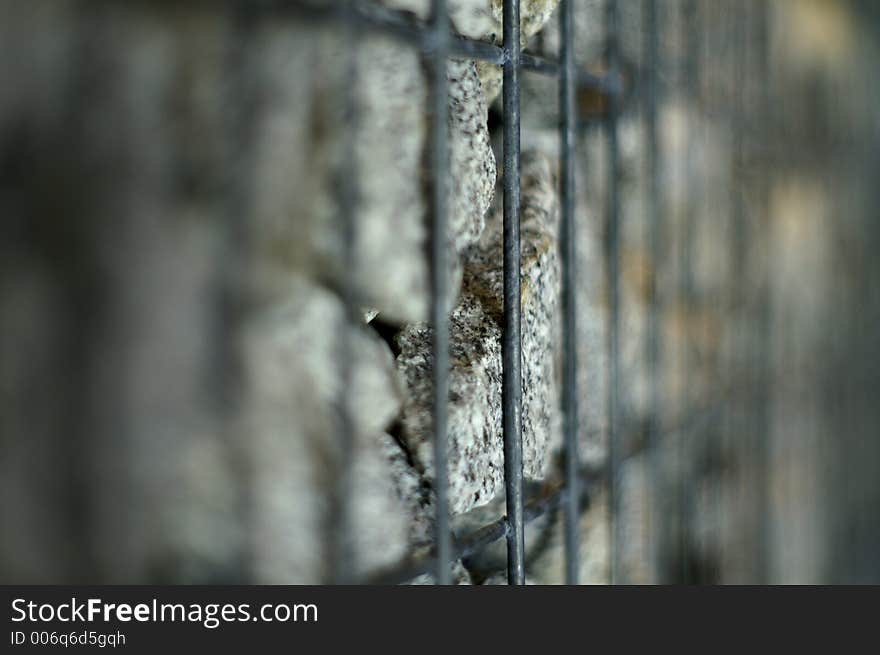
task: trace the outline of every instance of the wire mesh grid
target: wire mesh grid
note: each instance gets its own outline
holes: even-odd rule
[[[754,579],[766,579],[768,497],[766,488],[767,350],[769,338],[763,333],[752,339],[755,350],[746,375],[753,375],[749,402],[726,397],[733,374],[717,367],[708,399],[694,399],[687,376],[694,368],[689,344],[684,346],[680,368],[685,378],[674,425],[668,421],[670,399],[664,392],[670,363],[663,334],[666,303],[695,307],[696,216],[705,212],[693,169],[697,127],[688,125],[685,151],[677,160],[664,154],[659,112],[671,69],[680,69],[680,86],[687,103],[714,102],[702,75],[703,59],[714,56],[727,65],[734,61],[729,84],[742,89],[767,60],[768,10],[764,2],[706,7],[697,0],[664,5],[656,0],[643,0],[638,7],[641,60],[627,71],[621,54],[621,8],[616,0],[603,1],[603,62],[576,61],[575,0],[561,0],[558,9],[558,52],[553,56],[522,51],[519,1],[504,0],[501,45],[471,39],[454,32],[445,0],[432,0],[428,19],[361,0],[316,4],[298,0],[245,3],[248,12],[288,13],[299,20],[343,25],[351,77],[355,75],[358,37],[374,33],[408,45],[421,52],[427,73],[430,323],[432,328],[434,545],[431,553],[360,580],[354,575],[350,479],[354,464],[349,410],[345,400],[351,377],[351,346],[341,334],[339,354],[344,379],[339,398],[341,459],[331,511],[332,568],[335,582],[401,583],[429,572],[438,584],[450,584],[453,561],[474,555],[495,541],[506,540],[508,584],[526,583],[525,524],[560,509],[564,517],[564,581],[579,583],[582,511],[596,484],[607,490],[609,581],[616,584],[628,580],[621,561],[624,544],[621,468],[633,455],[647,455],[651,515],[646,560],[654,581],[714,579],[709,563],[696,564],[690,551],[696,538],[689,520],[698,491],[688,470],[700,456],[717,465],[738,448],[753,476]],[[506,515],[463,536],[453,535],[450,518],[447,433],[450,360],[448,254],[449,147],[447,129],[447,60],[458,57],[477,60],[502,68],[503,244],[502,390],[501,398]],[[558,114],[561,293],[561,405],[564,483],[527,500],[523,486],[522,421],[522,337],[520,213],[520,154],[521,78],[523,74],[554,78],[558,92]],[[576,214],[578,210],[577,144],[586,129],[577,100],[584,92],[603,99],[599,128],[604,136],[606,166],[602,256],[607,297],[606,455],[604,468],[587,470],[579,456],[579,403],[589,391],[578,386],[578,288]],[[622,322],[624,314],[622,255],[621,140],[619,123],[624,104],[636,107],[642,127],[645,247],[655,268],[667,257],[670,235],[679,242],[676,299],[661,289],[657,270],[648,279],[642,355],[649,396],[643,425],[634,426],[624,416],[623,385],[632,383],[622,371]],[[729,190],[730,213],[724,228],[736,236],[731,246],[734,267],[747,267],[745,252],[757,238],[745,234],[744,183],[731,177],[723,186]],[[347,157],[344,168],[339,231],[346,246],[345,261],[353,261],[357,229],[355,157]],[[684,217],[675,228],[667,219],[661,167],[670,159],[684,168]],[[744,93],[723,96],[742,103],[722,115],[729,118],[733,166],[744,158],[744,117],[749,115]],[[734,284],[719,311],[732,314],[765,301]],[[703,13],[711,14],[722,31],[717,48],[706,50]],[[681,36],[677,52],[666,52],[664,37],[670,15],[676,15]],[[750,445],[730,444],[734,421],[749,421]],[[731,503],[716,494],[714,511],[723,527]],[[359,120],[351,92],[347,94],[344,114],[349,125]],[[351,313],[357,310],[350,280],[341,293]],[[757,81],[758,103],[767,115],[766,84]],[[756,47],[745,62],[747,29]]]
[[[354,0],[347,0],[334,7],[297,1],[270,3],[263,7],[295,12],[302,18],[324,21],[333,20],[345,23],[347,39],[352,42],[358,32],[371,31],[399,39],[421,50],[429,62],[430,154],[430,200],[431,324],[433,328],[433,449],[435,472],[435,547],[433,556],[382,574],[374,582],[400,582],[433,569],[437,584],[449,584],[452,560],[472,554],[493,541],[506,538],[508,584],[525,584],[524,524],[561,505],[565,511],[566,582],[578,584],[579,502],[583,480],[577,449],[576,279],[575,262],[575,144],[577,124],[575,97],[577,89],[588,89],[606,96],[612,105],[608,120],[609,148],[613,162],[617,155],[614,100],[623,90],[614,52],[616,37],[616,0],[608,1],[608,59],[605,74],[596,75],[575,64],[573,24],[573,0],[562,0],[559,10],[560,48],[557,60],[521,52],[519,0],[503,0],[503,45],[498,46],[466,38],[451,31],[445,0],[432,0],[430,19],[424,23],[405,14]],[[452,56],[469,57],[503,67],[503,270],[502,403],[506,516],[466,537],[453,541],[449,518],[446,428],[449,354],[449,322],[446,310],[446,262],[448,150],[446,128],[446,60]],[[526,506],[523,491],[522,435],[520,181],[520,72],[551,76],[558,79],[560,118],[561,237],[564,370],[562,392],[565,447],[565,485]],[[335,568],[338,582],[352,581],[348,573],[352,554],[343,546],[350,543],[347,505],[351,495],[346,482],[351,466],[350,418],[342,417],[342,451],[347,461],[340,467],[340,485],[335,500]],[[346,243],[353,243],[356,226],[349,183],[357,177],[349,159],[340,230]],[[610,176],[611,212],[609,225],[616,225],[616,181]],[[611,359],[616,362],[615,329],[612,325]],[[340,353],[344,371],[350,358],[345,346]],[[609,243],[609,261],[616,259],[616,243]],[[355,119],[350,97],[346,114]],[[615,415],[613,392],[609,402]],[[609,280],[617,276],[611,268]]]
[[[870,0],[788,3],[749,0],[498,0],[230,0],[224,3],[45,3],[4,6],[4,173],[2,205],[14,216],[2,245],[16,293],[2,295],[4,380],[54,390],[63,418],[48,426],[34,420],[22,395],[4,395],[3,413],[25,438],[3,437],[4,482],[25,504],[0,507],[5,526],[30,521],[0,563],[10,579],[130,580],[487,583],[506,566],[508,582],[729,582],[866,580],[877,578],[876,371],[877,94],[869,80],[880,41],[880,16]],[[532,322],[529,156],[542,158],[541,201],[547,203],[553,309]],[[454,281],[482,266],[491,257],[491,298],[478,298],[491,343],[458,331],[459,308],[484,280]],[[455,387],[474,378],[455,355],[462,343],[492,350],[478,414]],[[17,463],[33,456],[31,443],[63,455],[48,469],[58,498],[34,504],[41,478]],[[276,330],[321,353],[293,352],[281,378],[271,378]],[[461,180],[481,188],[467,239],[457,239]],[[466,83],[478,88],[466,110],[481,141],[460,140],[457,98]],[[195,214],[209,238],[181,245],[178,216]],[[388,362],[365,367],[354,327],[368,335]],[[389,398],[380,418],[361,382],[365,369],[389,374],[366,391]],[[532,386],[535,323],[542,333],[542,389]],[[492,20],[467,31],[456,22],[463,5]],[[36,355],[26,319],[51,333]],[[334,315],[310,314],[312,293],[325,295]],[[480,176],[457,170],[466,154],[482,157]],[[550,23],[525,40],[534,5]],[[29,288],[31,268],[50,277]],[[397,264],[412,269],[384,286]],[[75,543],[71,556],[50,543]],[[449,72],[464,62],[467,81]]]

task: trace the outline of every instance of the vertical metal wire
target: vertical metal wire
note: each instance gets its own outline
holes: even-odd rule
[[[520,11],[519,0],[503,0],[503,43],[505,54],[503,73],[503,158],[504,162],[503,185],[503,260],[504,311],[502,403],[507,520],[508,583],[517,585],[525,584],[524,555],[522,434],[521,413],[521,355],[520,208],[520,99],[519,74],[520,48]]]
[[[447,236],[447,183],[448,173],[447,112],[448,106],[446,73],[449,33],[446,21],[446,0],[432,0],[432,28],[433,46],[430,63],[431,71],[430,82],[431,122],[430,133],[431,155],[430,185],[431,201],[431,318],[434,338],[433,397],[434,438],[435,504],[436,584],[445,585],[450,583],[452,542],[449,524],[447,454],[447,421],[449,346],[449,328],[447,310],[448,285]]]
[[[574,170],[575,110],[574,104],[575,78],[573,27],[573,0],[562,0],[560,11],[560,117],[561,225],[560,240],[563,278],[562,283],[563,350],[562,405],[566,454],[565,473],[567,493],[565,516],[566,582],[571,585],[578,584],[579,558],[578,414],[577,395],[577,345],[575,204],[576,194]]]
[[[661,582],[666,576],[666,530],[659,520],[665,506],[663,476],[661,468],[661,446],[659,442],[659,415],[662,409],[660,395],[660,356],[659,329],[660,301],[657,290],[661,256],[661,238],[663,215],[659,185],[659,143],[657,131],[657,108],[659,53],[656,0],[644,0],[643,13],[644,26],[643,63],[642,68],[644,77],[643,94],[646,148],[647,210],[646,217],[651,266],[648,288],[648,305],[646,319],[646,359],[649,387],[649,409],[646,428],[646,444],[650,461],[650,545],[655,582]]]
[[[244,582],[256,579],[257,552],[254,536],[258,531],[256,512],[256,469],[255,452],[236,435],[235,413],[241,409],[245,380],[245,362],[238,341],[246,319],[247,298],[252,271],[252,224],[247,220],[252,186],[248,173],[252,168],[253,152],[249,145],[252,141],[257,109],[254,99],[256,82],[254,54],[251,43],[258,26],[256,19],[248,6],[231,6],[230,17],[233,27],[230,31],[228,49],[224,60],[225,72],[229,80],[223,98],[230,113],[231,146],[226,156],[231,163],[226,172],[225,216],[221,281],[218,300],[217,341],[219,349],[216,373],[212,378],[219,381],[220,415],[229,429],[223,431],[228,460],[232,465],[239,494],[236,517],[247,537],[240,554],[240,575]]]
[[[619,171],[619,153],[617,124],[618,102],[616,93],[609,96],[606,126],[608,157],[608,186],[606,240],[605,246],[606,278],[609,294],[608,357],[608,464],[610,576],[611,583],[616,584],[620,577],[619,547],[620,536],[618,472],[620,456],[619,431],[619,324],[620,320],[619,295],[619,191],[618,187]],[[608,0],[606,7],[606,50],[608,73],[613,76],[619,75],[618,48],[618,11],[617,0]]]

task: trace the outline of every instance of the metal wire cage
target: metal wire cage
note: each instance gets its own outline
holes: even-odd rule
[[[745,579],[767,580],[770,555],[772,397],[771,306],[766,252],[757,252],[766,234],[770,170],[790,154],[772,147],[776,116],[772,109],[770,54],[771,7],[764,2],[710,6],[691,0],[677,4],[681,37],[674,53],[665,44],[660,23],[670,8],[655,0],[640,3],[641,59],[627,76],[620,54],[620,9],[616,0],[604,2],[604,62],[575,61],[574,0],[562,0],[559,7],[559,50],[556,57],[522,51],[518,0],[503,0],[503,46],[470,40],[450,31],[445,0],[432,0],[430,20],[423,23],[402,14],[359,2],[347,2],[332,10],[293,4],[313,18],[345,21],[350,31],[377,31],[408,42],[424,53],[430,69],[431,322],[434,336],[433,447],[436,501],[435,550],[431,558],[407,564],[383,580],[399,581],[433,569],[437,583],[449,584],[451,562],[504,537],[507,543],[508,584],[525,584],[524,523],[552,509],[563,508],[565,519],[565,581],[578,584],[580,503],[597,479],[608,487],[611,582],[623,581],[620,467],[632,447],[626,439],[621,394],[625,381],[621,369],[621,149],[618,124],[624,101],[637,107],[642,122],[645,242],[655,270],[648,281],[643,360],[648,387],[648,410],[639,441],[649,457],[653,514],[650,555],[655,581],[718,581],[712,563],[695,563],[689,551],[694,529],[686,517],[698,484],[688,472],[700,458],[748,488],[734,502],[747,507],[748,554]],[[481,60],[503,68],[501,118],[503,125],[503,378],[502,401],[506,517],[456,541],[450,532],[446,459],[449,334],[446,270],[448,151],[446,130],[446,59],[457,56]],[[559,143],[560,252],[562,265],[562,404],[565,484],[551,495],[526,504],[523,491],[520,269],[520,76],[549,75],[558,83]],[[604,108],[600,123],[606,147],[604,273],[608,301],[607,464],[599,477],[584,476],[578,452],[578,403],[590,390],[578,389],[578,286],[575,217],[577,209],[576,143],[583,130],[576,98],[586,91],[601,97]],[[717,364],[708,395],[697,400],[687,379],[695,364],[687,345],[680,365],[685,379],[677,431],[663,422],[671,399],[662,392],[672,353],[666,353],[662,325],[671,295],[661,289],[660,264],[668,255],[672,230],[678,260],[676,300],[691,309],[696,301],[693,270],[700,249],[698,215],[724,212],[727,245],[709,244],[711,251],[726,250],[728,288],[716,292],[713,301],[722,314],[749,326],[731,336],[726,363]],[[664,136],[658,106],[675,83],[685,100],[729,132],[730,177],[716,187],[728,196],[725,208],[706,208],[694,170],[698,126],[687,125],[688,144],[678,160],[663,152]],[[682,216],[671,226],[662,170],[669,162],[686,170]],[[347,544],[345,477],[337,497],[338,543]],[[350,239],[357,222],[350,211],[345,212],[343,231]],[[337,570],[344,572],[348,554],[338,548]],[[751,269],[753,279],[737,284],[731,278]],[[728,505],[722,500],[714,505],[724,524]],[[601,74],[585,72],[594,63]]]
[[[559,505],[565,508],[566,579],[570,585],[578,583],[578,526],[581,473],[577,448],[577,409],[575,227],[575,186],[574,153],[577,124],[575,95],[578,88],[588,89],[607,97],[611,106],[607,121],[609,151],[613,162],[617,155],[615,99],[623,90],[616,54],[617,7],[614,0],[607,4],[607,71],[601,75],[590,74],[575,64],[572,0],[563,0],[559,9],[560,49],[556,60],[521,52],[520,9],[518,0],[503,1],[503,46],[468,39],[451,31],[445,0],[432,0],[430,21],[423,23],[400,13],[349,0],[331,8],[300,3],[286,4],[310,19],[343,21],[350,35],[359,30],[375,31],[406,41],[422,51],[430,63],[430,122],[431,324],[433,328],[433,417],[436,514],[435,521],[435,551],[431,559],[410,563],[384,577],[384,581],[403,581],[433,567],[437,584],[449,584],[452,560],[472,554],[494,540],[506,538],[508,584],[525,584],[524,523]],[[447,409],[449,354],[449,323],[447,305],[446,261],[448,149],[446,127],[447,98],[446,61],[453,56],[477,59],[503,67],[503,335],[502,348],[503,370],[502,401],[506,517],[454,542],[449,521],[447,457]],[[561,159],[561,232],[564,371],[562,397],[566,451],[565,485],[551,496],[526,507],[523,492],[522,436],[520,180],[520,73],[545,75],[557,78],[561,113],[559,132]],[[335,503],[336,544],[334,561],[339,581],[349,581],[348,520],[350,461],[342,465]],[[346,243],[352,243],[357,226],[350,200],[353,191],[346,187],[341,231]],[[612,174],[610,226],[617,225],[616,183]],[[344,437],[343,450],[349,458],[352,451],[350,437]],[[609,245],[612,260],[617,257],[615,236]],[[356,172],[348,169],[345,180],[356,180]]]
[[[391,7],[429,5],[400,0],[250,0],[174,3],[42,0],[0,4],[0,205],[8,215],[0,245],[1,526],[0,577],[28,582],[275,582],[400,583],[427,577],[449,585],[465,560],[466,581],[485,582],[475,563],[481,555],[512,584],[543,580],[532,563],[546,554],[554,582],[857,582],[880,579],[878,360],[878,152],[880,13],[872,0],[769,2],[762,0],[560,0],[555,19],[527,43],[527,0],[486,0],[477,10],[498,12],[503,29],[485,42],[456,33],[457,2],[435,0],[419,15]],[[501,79],[502,97],[476,119],[487,159],[480,220],[492,218],[491,377],[486,405],[491,482],[473,501],[487,512],[466,531],[460,524],[459,463],[456,422],[471,406],[455,402],[458,342],[450,236],[458,229],[456,91],[448,69],[462,60]],[[548,474],[533,471],[528,306],[530,148],[540,140],[552,194],[553,313],[547,324],[547,430],[558,465]],[[408,138],[402,192],[411,278],[372,297],[359,278],[368,230],[390,231],[390,201],[374,213],[363,198],[384,193],[384,170],[368,171],[372,144]],[[391,452],[370,451],[396,533],[372,540],[358,486],[364,432],[378,432]],[[387,409],[361,411],[361,354],[356,327],[381,351]],[[391,342],[411,328],[419,331],[418,358],[432,379],[407,394],[388,381],[406,365]],[[417,287],[419,309],[364,322],[364,303],[393,301]],[[393,109],[363,101],[374,80],[398,66]],[[363,121],[406,105],[408,126],[367,132]],[[398,456],[411,488],[393,497]],[[418,403],[418,435],[408,433],[409,402]],[[385,276],[387,252],[375,258],[364,270]],[[371,58],[374,41],[389,46],[388,62]],[[368,544],[394,544],[367,565]],[[496,189],[494,153],[502,153],[503,175]],[[375,159],[397,164],[393,147]]]

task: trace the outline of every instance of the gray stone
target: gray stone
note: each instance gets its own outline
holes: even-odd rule
[[[332,294],[303,280],[292,286],[288,301],[265,309],[248,322],[244,332],[245,392],[239,447],[248,464],[253,483],[249,535],[256,578],[261,581],[319,582],[327,560],[325,521],[340,453],[339,422],[335,409],[340,394],[339,337],[351,338],[352,370],[351,389],[344,393],[355,429],[354,472],[351,497],[357,571],[362,574],[399,561],[408,549],[409,520],[392,483],[391,456],[398,445],[383,431],[398,411],[400,392],[388,347],[367,329],[354,324],[343,330],[345,320],[342,305]]]
[[[447,11],[452,24],[457,33],[472,39],[476,39],[498,44],[502,43],[502,24],[503,0],[450,0],[447,4]],[[540,30],[558,4],[558,0],[521,0],[520,7],[521,31],[524,38],[529,38]],[[429,17],[431,5],[430,0],[379,0],[384,6],[411,12],[423,20]]]
[[[520,4],[521,30],[520,35],[521,47],[525,48],[529,42],[544,26],[553,14],[559,0],[522,0]],[[478,62],[477,66],[483,85],[487,101],[491,103],[501,93],[503,72],[501,67],[485,62]],[[503,43],[502,34],[502,0],[492,0],[494,22],[492,30],[484,40],[499,44]]]
[[[451,315],[449,433],[450,504],[453,512],[458,513],[488,502],[503,486],[503,444],[501,428],[501,400],[502,236],[500,207],[496,208],[480,241],[466,253],[462,298]],[[557,434],[557,393],[553,367],[558,292],[557,211],[554,183],[547,160],[524,152],[522,190],[522,268],[523,457],[525,474],[538,479],[543,476],[547,447]],[[403,409],[403,437],[418,467],[428,480],[433,479],[431,426],[432,350],[431,329],[423,323],[408,326],[398,335],[398,367],[405,377],[408,390]]]
[[[449,224],[453,248],[457,254],[462,254],[466,248],[477,241],[483,232],[485,224],[485,216],[493,199],[496,181],[496,166],[487,128],[487,105],[474,62],[463,60],[450,60],[447,69],[449,104],[450,191]]]
[[[503,0],[451,0],[448,4],[448,14],[454,28],[458,33],[470,38],[500,45],[503,41],[502,16]],[[559,0],[520,0],[520,19],[521,43],[524,47],[531,38],[541,30],[556,8]],[[501,88],[502,69],[495,65],[477,61],[476,66],[483,84],[486,99],[489,103],[496,97]],[[395,9],[400,9],[412,12],[422,19],[428,18],[430,11],[430,0],[379,0],[382,4]]]
[[[245,319],[241,335],[242,376],[238,406],[224,427],[194,422],[179,427],[167,438],[153,426],[153,436],[171,462],[144,470],[148,476],[168,468],[166,485],[156,485],[165,502],[156,504],[157,529],[145,548],[152,558],[159,557],[168,574],[181,581],[209,581],[239,575],[242,562],[247,562],[255,582],[317,583],[327,580],[329,534],[327,520],[340,455],[339,424],[336,407],[341,393],[337,350],[343,334],[352,340],[352,389],[346,394],[355,432],[351,492],[356,574],[362,576],[403,559],[409,548],[409,516],[395,487],[394,454],[401,450],[395,441],[382,431],[398,411],[401,391],[387,346],[366,328],[351,324],[346,330],[342,305],[332,293],[301,278],[294,278],[286,300],[257,310]],[[144,467],[159,455],[144,451],[140,463]]]
[[[458,560],[452,563],[451,579],[451,583],[455,585],[470,585],[474,584],[468,570],[463,566],[462,561]],[[433,574],[424,574],[412,580],[407,584],[414,585],[433,585],[435,578]]]
[[[422,254],[427,234],[424,219],[425,206],[420,177],[425,131],[424,107],[425,87],[417,53],[384,37],[364,36],[358,41],[356,54],[340,29],[298,25],[282,28],[266,24],[257,40],[254,68],[259,71],[257,86],[267,89],[254,150],[254,231],[260,254],[257,260],[260,288],[283,293],[291,269],[340,287],[344,276],[348,276],[359,303],[376,309],[392,320],[412,320],[425,315],[427,274]],[[349,179],[355,239],[350,251],[354,261],[347,261],[340,236],[345,198],[343,183]],[[346,103],[350,104],[357,118],[347,116]]]
[[[18,166],[5,205],[11,220],[0,314],[10,335],[3,339],[4,423],[4,448],[0,521],[17,535],[0,550],[2,573],[19,581],[242,581],[317,581],[325,577],[327,496],[338,452],[336,338],[346,324],[336,292],[343,271],[356,281],[359,304],[391,321],[423,317],[427,301],[426,229],[423,178],[425,108],[423,71],[417,53],[390,40],[364,35],[351,92],[360,117],[351,128],[343,113],[348,46],[334,29],[260,19],[248,30],[238,30],[227,13],[201,7],[170,8],[142,3],[89,10],[80,3],[35,2],[0,8],[4,54],[0,67],[0,133],[13,138]],[[394,487],[405,486],[406,469],[395,468],[397,443],[384,433],[399,410],[401,390],[387,346],[367,327],[351,325],[355,393],[348,395],[357,430],[354,491],[359,535],[359,572],[398,562],[431,526],[417,521]],[[486,109],[473,63],[453,61],[450,65],[451,245],[457,253],[478,238],[494,188],[494,161],[486,132]],[[342,260],[338,226],[339,171],[349,143],[353,148],[358,178],[356,265]],[[74,528],[67,518],[71,493],[89,512],[89,524]],[[35,414],[27,398],[36,387],[49,392],[45,411]],[[47,461],[46,473],[37,475],[21,462]],[[66,83],[73,78],[92,80],[84,88]]]
[[[426,156],[426,85],[418,55],[413,49],[388,38],[372,35],[359,37],[356,61],[350,57],[351,50],[338,30],[299,27],[283,30],[267,27],[258,57],[266,88],[271,88],[256,148],[256,238],[264,254],[258,259],[261,287],[284,287],[286,273],[292,268],[340,287],[347,276],[360,303],[374,308],[390,323],[425,320],[429,300],[427,259],[424,255],[428,237],[423,167]],[[454,304],[460,281],[459,253],[480,235],[495,186],[495,164],[486,126],[487,111],[473,62],[450,60],[448,68],[449,90],[449,141],[450,307]],[[345,199],[341,180],[353,174],[354,243],[348,259],[339,238]],[[355,120],[346,115],[346,100],[357,111]]]

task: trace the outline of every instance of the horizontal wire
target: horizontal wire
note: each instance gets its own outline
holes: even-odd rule
[[[493,543],[507,537],[507,518],[503,516],[498,519],[472,531],[462,537],[454,539],[452,549],[452,560],[456,561],[474,555]],[[396,585],[406,583],[421,575],[430,573],[436,569],[436,556],[432,553],[418,558],[410,558],[369,576],[362,584],[377,585]],[[523,506],[523,522],[528,524],[550,512],[557,510],[567,501],[567,488],[563,483],[549,489],[545,489],[530,497]],[[595,494],[596,486],[607,483],[607,466],[601,464],[581,466],[578,477],[580,490],[578,506],[582,513],[589,508],[591,497]],[[693,412],[688,419],[668,428],[665,432],[679,430],[687,426],[694,428],[717,421],[718,407],[705,407]],[[632,440],[632,436],[640,433],[640,428],[635,427],[625,433],[630,447],[619,455],[618,465],[622,466],[646,453],[645,443]],[[598,435],[603,431],[596,429],[587,433],[590,437]]]
[[[424,53],[431,54],[436,50],[436,35],[431,26],[407,12],[389,9],[375,4],[357,1],[348,6],[319,5],[305,0],[235,0],[247,4],[247,10],[252,15],[293,15],[303,19],[318,22],[332,22],[346,17],[355,21],[363,31],[382,34],[416,46]],[[452,31],[448,43],[448,56],[475,59],[499,66],[504,65],[506,59],[504,47],[469,38]],[[622,81],[616,73],[598,75],[582,70],[577,72],[576,81],[578,88],[592,90],[608,95],[619,95],[622,91]],[[523,52],[520,57],[520,69],[538,74],[559,77],[561,68],[557,61]]]
[[[378,33],[414,45],[427,55],[437,52],[437,30],[408,12],[393,10],[370,3],[356,1],[335,6],[318,4],[300,0],[234,0],[233,4],[241,6],[253,17],[287,14],[315,22],[352,21],[363,31]],[[450,57],[461,57],[483,61],[494,65],[503,66],[507,61],[506,50],[500,46],[476,40],[451,32],[448,36],[446,51]],[[460,539],[454,540],[452,551],[454,559],[466,558],[508,535],[509,525],[506,517],[502,517]],[[371,578],[371,584],[398,584],[429,572],[436,567],[436,555],[428,556],[403,562]],[[529,523],[551,511],[558,509],[566,500],[567,489],[564,484],[531,500],[523,506],[523,522]],[[581,70],[576,72],[574,81],[579,88],[593,90],[611,96],[621,94],[622,82],[617,72],[598,75]],[[560,78],[562,71],[559,62],[524,52],[519,54],[519,68],[538,74]],[[590,486],[604,480],[603,471],[581,471],[583,509],[588,505]]]
[[[506,515],[460,538],[453,540],[453,560],[466,558],[479,552],[489,545],[506,537],[508,533],[508,521]],[[404,583],[431,571],[436,567],[434,554],[410,560],[379,573],[369,579],[365,584],[391,585]],[[522,521],[527,524],[560,507],[565,500],[567,491],[564,485],[558,485],[548,492],[544,491],[523,505]],[[595,484],[601,478],[601,474],[591,470],[582,474],[585,479],[583,496],[581,506],[585,508],[588,504],[589,483]]]

